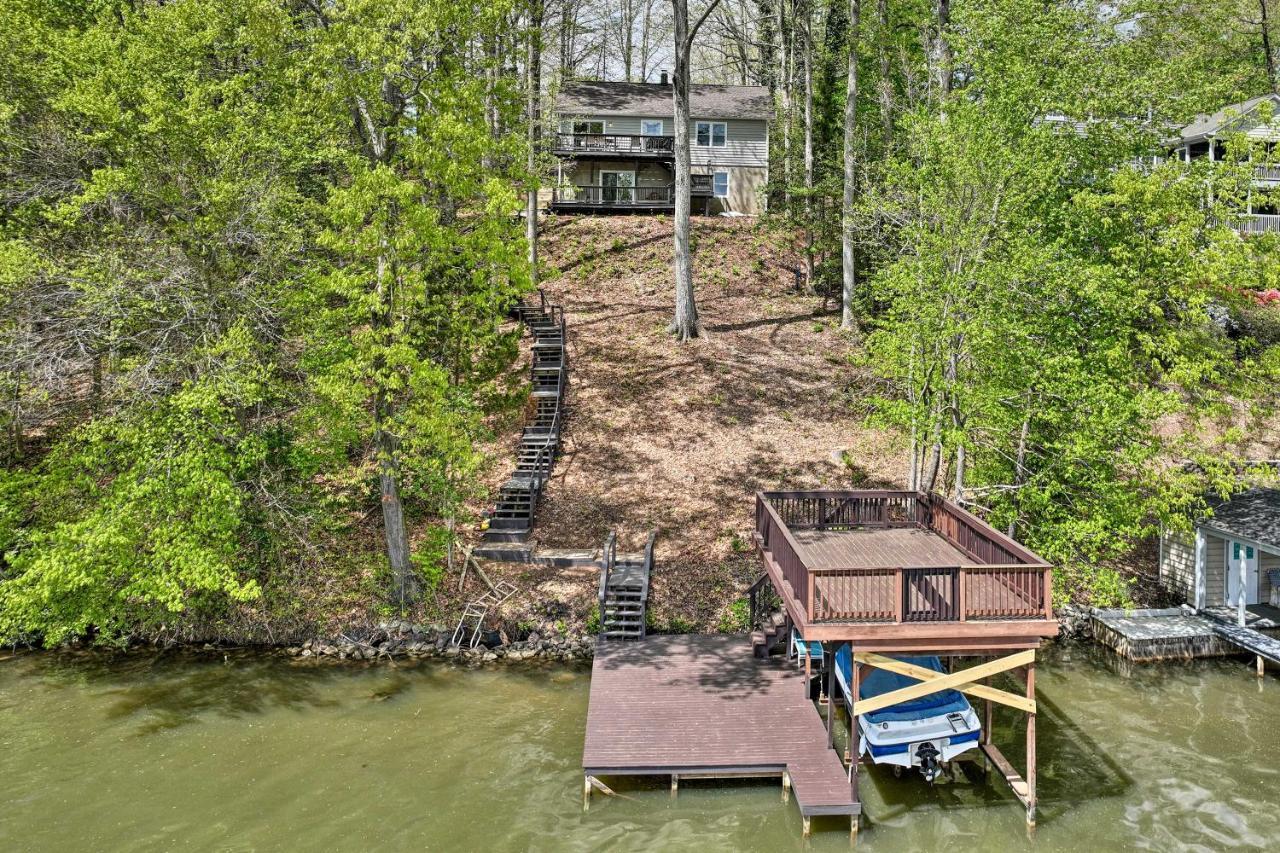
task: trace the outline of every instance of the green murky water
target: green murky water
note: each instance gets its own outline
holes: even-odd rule
[[[776,783],[726,785],[686,782],[674,801],[663,783],[619,785],[620,799],[596,799],[589,814],[582,813],[579,765],[590,675],[584,668],[461,670],[434,664],[371,668],[312,666],[262,656],[200,661],[182,657],[98,659],[21,656],[0,663],[0,850],[750,850],[849,849],[845,823],[815,824],[815,837],[805,843],[794,803],[783,805]],[[1280,841],[1280,677],[1257,681],[1240,660],[1128,668],[1090,648],[1051,650],[1038,670],[1041,820],[1033,838],[1028,837],[1019,808],[1001,783],[974,776],[934,788],[872,768],[862,777],[866,814],[859,850],[1015,850],[1212,849],[1273,846]],[[997,740],[1013,741],[1013,719],[998,721]]]

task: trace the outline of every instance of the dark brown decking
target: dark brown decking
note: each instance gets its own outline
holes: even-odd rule
[[[780,662],[754,659],[744,636],[651,636],[636,642],[602,642],[597,649],[593,667],[583,764],[587,775],[689,775],[728,776],[788,774],[802,815],[858,815],[861,806],[853,797],[847,773],[835,751],[828,747],[825,725],[812,702],[804,694],[804,676]]]
[[[803,529],[790,532],[800,548],[799,555],[810,569],[875,568],[894,568],[903,566],[942,567],[975,565],[975,561],[934,532],[916,528],[894,528],[835,530]]]

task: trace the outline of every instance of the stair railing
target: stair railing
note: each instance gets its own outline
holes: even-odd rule
[[[645,581],[642,599],[642,616],[639,630],[640,636],[644,637],[646,632],[648,591],[654,562],[654,547],[657,531],[653,530],[649,533],[643,553],[643,568]]]
[[[602,549],[599,595],[599,601],[601,625],[603,630],[605,617],[605,603],[609,578],[616,562],[616,531],[611,531]]]

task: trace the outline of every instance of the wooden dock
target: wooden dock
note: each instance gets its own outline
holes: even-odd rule
[[[848,772],[830,745],[829,733],[813,702],[806,696],[803,675],[779,660],[754,659],[743,636],[650,636],[635,642],[600,642],[594,659],[583,761],[588,797],[594,776],[670,775],[674,792],[680,777],[719,778],[776,776],[793,789],[807,831],[811,815],[849,815],[855,827],[861,808],[853,793]]]

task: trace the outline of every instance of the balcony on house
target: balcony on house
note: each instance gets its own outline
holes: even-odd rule
[[[807,640],[855,640],[860,649],[917,642],[920,648],[935,648],[944,640],[949,648],[1000,649],[1058,633],[1052,612],[1052,569],[1043,559],[955,504],[936,495],[904,491],[758,492],[756,510],[756,543],[770,578],[792,622]]]
[[[659,159],[668,160],[674,158],[674,136],[658,135],[561,132],[556,134],[553,144],[553,153],[562,157],[617,157]]]

